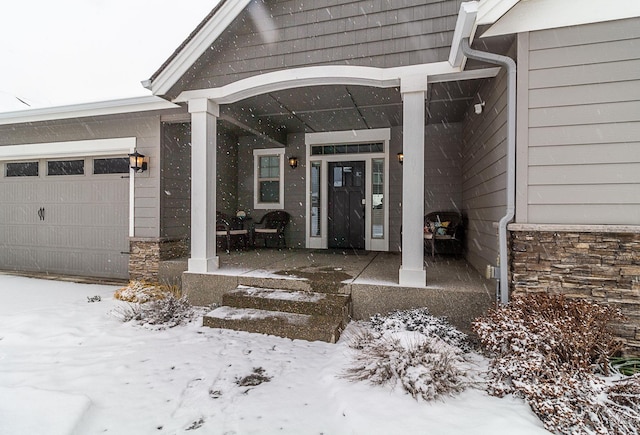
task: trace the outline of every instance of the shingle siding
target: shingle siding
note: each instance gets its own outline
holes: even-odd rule
[[[391,1],[386,0],[339,2],[307,2],[299,1],[271,1],[252,3],[183,77],[169,94],[173,95],[180,90],[219,87],[237,80],[286,67],[291,68],[324,64],[355,65],[378,67],[394,67],[447,60],[461,0],[429,1]],[[272,19],[271,23],[258,20],[259,24],[255,26],[256,9],[262,7]]]

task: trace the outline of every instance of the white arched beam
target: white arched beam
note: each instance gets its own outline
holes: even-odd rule
[[[194,99],[208,99],[220,104],[230,104],[250,97],[272,92],[301,87],[325,85],[358,85],[384,88],[400,86],[400,82],[403,77],[428,76],[437,76],[443,81],[458,80],[462,79],[460,69],[452,66],[447,62],[434,63],[390,68],[381,68],[346,65],[342,66],[332,65],[296,68],[271,72],[246,78],[221,87],[195,90],[183,91],[173,102],[187,102]]]

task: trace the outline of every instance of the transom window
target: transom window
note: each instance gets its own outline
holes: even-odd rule
[[[94,174],[112,174],[129,173],[129,159],[125,157],[123,158],[106,158],[94,159]]]
[[[84,160],[61,160],[59,161],[47,161],[47,175],[51,176],[68,175],[84,175]]]
[[[317,145],[311,147],[311,155],[332,155],[347,154],[370,153],[384,152],[384,143],[363,143],[361,144],[352,144],[330,145]]]
[[[264,149],[254,150],[254,174],[255,178],[254,187],[254,208],[259,209],[280,209],[284,208],[284,184],[282,179],[284,167],[284,148],[278,148],[276,149]]]
[[[39,164],[36,160],[35,162],[18,162],[6,163],[6,171],[5,173],[6,177],[37,177],[39,174]]]

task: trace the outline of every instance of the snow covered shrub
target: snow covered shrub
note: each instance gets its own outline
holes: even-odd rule
[[[468,373],[464,355],[468,348],[465,334],[458,331],[444,320],[429,315],[426,309],[396,311],[386,316],[378,315],[373,316],[369,323],[365,323],[360,331],[352,336],[349,346],[354,350],[353,364],[345,373],[345,378],[356,381],[368,381],[374,384],[399,384],[415,398],[419,397],[428,401],[447,394],[455,394],[465,389],[472,381]]]
[[[452,346],[462,349],[464,351],[470,351],[470,347],[467,335],[461,332],[454,327],[444,318],[435,317],[429,314],[427,308],[420,308],[416,309],[395,311],[383,316],[379,314],[372,316],[370,320],[371,326],[376,332],[391,331],[415,331],[429,337],[436,336]]]
[[[399,384],[415,398],[420,397],[427,401],[433,400],[443,395],[458,393],[465,389],[468,381],[460,351],[450,346],[436,337],[429,338],[412,333],[414,341],[405,342],[393,333],[377,337],[373,335],[361,335],[354,341],[357,351],[354,357],[353,365],[346,371],[345,378],[356,381],[368,381],[374,384]]]
[[[636,430],[629,432],[616,422],[616,408],[607,384],[602,377],[596,376],[597,372],[608,373],[608,358],[618,350],[620,345],[608,328],[609,322],[622,319],[620,310],[586,301],[545,294],[533,294],[519,297],[508,304],[491,311],[485,317],[475,320],[473,327],[482,344],[493,358],[489,367],[489,393],[498,396],[512,394],[523,397],[550,431],[566,434],[597,433],[636,433],[640,428],[638,419],[633,424]],[[634,404],[628,412],[637,413],[638,408]]]
[[[181,289],[176,285],[154,283],[143,280],[131,280],[128,285],[117,290],[114,295],[115,298],[126,302],[139,303],[144,303],[159,299],[163,299],[170,295],[172,295],[177,298],[181,298]]]
[[[123,322],[134,321],[140,324],[171,328],[179,325],[188,323],[198,315],[198,311],[191,306],[185,297],[178,298],[172,295],[163,298],[143,304],[131,304],[126,307],[121,308],[117,314]]]

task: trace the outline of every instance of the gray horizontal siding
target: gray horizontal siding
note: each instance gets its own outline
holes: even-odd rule
[[[640,19],[626,20],[535,32],[529,34],[528,69],[528,136],[526,191],[527,221],[532,223],[587,224],[640,224]]]
[[[217,87],[239,79],[279,69],[326,64],[344,64],[381,67],[390,67],[447,60],[461,0],[401,0],[390,2],[386,0],[334,1],[329,5],[317,1],[311,2],[273,0],[251,4],[183,77],[169,94],[176,94],[181,90]],[[272,22],[259,21],[259,25],[254,25],[255,10],[264,7]]]
[[[478,270],[484,270],[487,265],[491,264],[495,265],[498,254],[498,241],[496,223],[505,215],[506,194],[506,74],[502,71],[496,78],[481,87],[479,94],[486,103],[481,115],[474,114],[473,105],[469,108],[463,124],[462,149],[462,208],[468,220],[466,236],[467,260]]]

